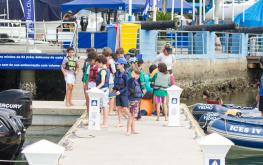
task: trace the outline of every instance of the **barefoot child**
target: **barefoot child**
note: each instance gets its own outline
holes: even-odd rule
[[[67,49],[67,55],[64,59],[61,66],[61,70],[64,76],[66,84],[66,94],[65,98],[66,102],[66,106],[71,106],[73,105],[72,100],[72,94],[74,85],[76,80],[76,76],[79,70],[79,61],[77,57],[75,57],[75,53],[74,48],[71,47]]]
[[[135,117],[138,112],[138,109],[141,97],[142,97],[142,93],[140,84],[139,84],[138,80],[140,76],[140,72],[138,68],[134,68],[131,74],[132,77],[128,80],[128,84],[129,100],[129,108],[130,112],[127,125],[127,135],[133,134],[137,134],[137,132],[135,130]]]
[[[103,113],[103,120],[102,127],[107,128],[108,126],[108,112],[109,94],[109,82],[110,72],[106,65],[107,63],[107,58],[101,55],[97,57],[96,62],[98,66],[99,70],[98,75],[96,79],[96,87],[100,89],[104,92],[104,95],[101,100],[101,105]]]
[[[127,86],[128,78],[128,74],[125,70],[125,66],[123,65],[127,64],[127,61],[123,58],[119,58],[115,64],[117,65],[117,71],[115,74],[114,81],[114,85],[113,89],[115,93],[116,91],[116,103],[118,115],[119,120],[118,127],[121,127],[121,114],[123,113],[127,115],[128,115],[128,90]]]
[[[157,121],[159,121],[160,117],[160,109],[161,105],[162,105],[165,117],[165,120],[167,120],[167,103],[166,99],[168,95],[167,91],[166,90],[170,85],[170,77],[168,72],[167,67],[165,63],[159,63],[158,66],[158,73],[154,75],[153,79],[152,79],[154,83],[154,101],[156,105],[157,111]]]

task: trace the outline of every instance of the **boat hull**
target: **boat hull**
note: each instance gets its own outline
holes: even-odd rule
[[[237,145],[243,147],[257,149],[263,149],[263,119],[261,118],[252,118],[248,117],[242,118],[232,117],[222,116],[212,121],[208,124],[207,131],[209,133],[218,133],[234,142],[236,146]]]

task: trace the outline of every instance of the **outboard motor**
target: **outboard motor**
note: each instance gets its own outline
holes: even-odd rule
[[[6,160],[15,159],[15,158],[19,153],[22,147],[25,140],[25,133],[26,131],[24,127],[22,122],[20,120],[19,116],[17,116],[15,111],[8,109],[6,109],[0,108],[0,149],[1,147],[0,154],[0,159],[2,160]]]
[[[86,31],[88,24],[88,18],[83,16],[82,15],[80,23],[81,27],[81,31]]]
[[[12,90],[8,90],[0,92],[0,110],[10,109],[15,111],[17,116],[22,116],[21,120],[25,127],[26,128],[28,128],[32,123],[32,96],[30,92],[24,90],[18,89],[10,89]]]

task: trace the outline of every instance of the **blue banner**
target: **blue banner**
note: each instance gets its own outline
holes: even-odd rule
[[[65,54],[0,54],[0,69],[21,69],[40,70],[59,70],[63,60],[65,56]]]
[[[34,38],[35,31],[34,27],[35,15],[34,4],[34,0],[24,0],[24,12],[26,24],[28,37],[30,38]]]

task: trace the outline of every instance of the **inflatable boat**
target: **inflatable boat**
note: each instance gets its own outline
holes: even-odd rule
[[[210,133],[217,133],[229,139],[235,143],[235,145],[248,148],[257,149],[263,149],[263,118],[261,117],[232,117],[224,115],[221,115],[221,116],[209,122],[208,126],[207,127],[207,132]]]
[[[25,139],[26,130],[32,123],[32,98],[30,93],[26,91],[13,89],[15,90],[7,90],[0,93],[0,160],[8,160],[15,159],[20,152],[24,143]]]
[[[208,112],[216,112],[220,114],[224,114],[226,112],[231,109],[235,109],[240,111],[241,113],[245,115],[250,114],[254,114],[259,113],[259,112],[257,108],[249,107],[244,107],[232,104],[226,104],[222,105],[214,104],[206,104],[198,103],[193,106],[192,113],[196,120],[198,121],[201,116]]]

